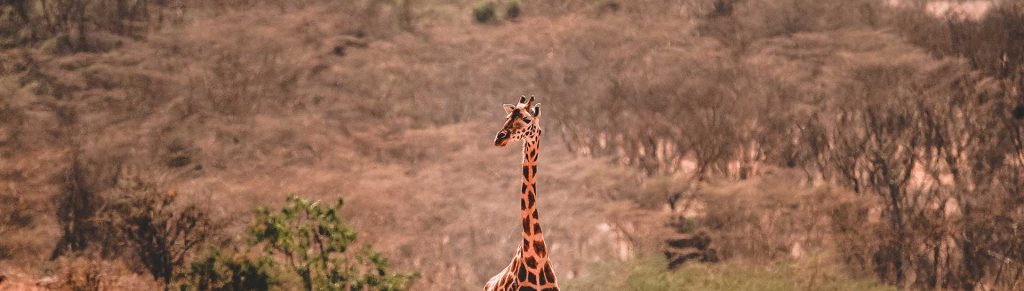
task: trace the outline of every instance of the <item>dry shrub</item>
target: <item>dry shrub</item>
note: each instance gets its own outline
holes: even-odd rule
[[[158,191],[153,185],[140,181],[136,181],[131,185],[124,185],[111,194],[111,203],[104,208],[104,214],[98,218],[103,224],[104,229],[113,232],[116,239],[123,239],[135,253],[130,257],[138,260],[155,278],[168,285],[190,253],[211,234],[210,222],[206,214],[194,205],[179,206],[174,204],[178,196],[176,190]]]
[[[594,16],[602,16],[615,13],[629,14],[631,16],[648,16],[644,21],[660,18],[666,16],[671,17],[688,16],[694,10],[699,10],[700,1],[690,0],[640,0],[634,1],[612,0],[601,0],[597,1],[587,0],[549,1],[537,0],[524,0],[522,4],[524,14],[547,16],[556,16],[578,14],[582,14]]]
[[[874,237],[879,226],[877,217],[871,218],[873,204],[864,199],[852,199],[848,198],[835,201],[828,214],[828,218],[831,222],[831,231],[836,242],[838,252],[842,261],[848,265],[850,270],[858,271],[863,275],[867,275],[871,265],[869,259],[878,242],[864,237]]]
[[[110,290],[157,290],[161,287],[156,282],[134,274],[131,267],[116,261],[104,260],[94,254],[84,254],[68,257],[64,257],[57,260],[56,270],[54,276],[49,276],[37,281],[35,285],[52,290],[85,291]]]
[[[57,218],[62,230],[62,236],[54,248],[51,259],[65,254],[84,251],[92,245],[109,243],[114,242],[108,233],[100,231],[100,226],[95,219],[104,203],[102,192],[111,188],[115,185],[117,175],[120,170],[120,163],[110,159],[88,160],[80,158],[80,154],[76,153],[71,156],[71,163],[64,176],[61,192],[55,197]],[[105,245],[102,249],[108,249]]]
[[[55,290],[80,291],[87,291],[110,290],[110,281],[107,263],[95,258],[90,258],[76,257],[62,260],[61,265],[61,271],[52,285],[46,287]]]
[[[1024,32],[1024,5],[1011,1],[994,2],[988,12],[980,19],[961,18],[954,14],[943,18],[931,15],[929,11],[914,5],[895,10],[888,22],[912,43],[941,56],[959,56],[965,58],[974,67],[998,78],[1018,77],[1022,73],[1019,66],[1024,62],[1024,51],[1022,43]]]
[[[225,44],[212,50],[203,51],[204,65],[188,74],[186,84],[190,96],[188,104],[197,105],[216,114],[231,116],[248,116],[268,109],[288,105],[295,100],[293,93],[299,77],[299,69],[294,66],[284,53],[285,48],[270,40],[249,39],[239,36],[237,40],[248,45]]]
[[[33,213],[30,212],[32,209],[21,196],[23,194],[15,192],[13,186],[8,189],[0,189],[0,237],[8,237],[13,235],[17,230],[26,228],[33,223]],[[9,240],[0,240],[0,259],[6,259],[11,257],[16,246],[9,243]]]
[[[179,205],[174,203],[178,197],[175,191],[158,191],[155,183],[144,179],[131,171],[131,167],[125,167],[115,158],[81,158],[76,154],[67,172],[62,193],[57,196],[57,215],[64,234],[53,251],[52,258],[70,254],[94,253],[103,258],[122,259],[129,263],[137,263],[144,267],[156,278],[168,284],[178,268],[193,249],[205,240],[210,232],[210,222],[205,213],[193,205]]]
[[[61,42],[65,49],[59,52],[86,51],[112,48],[111,43],[103,43],[108,39],[105,35],[113,34],[129,36],[139,36],[150,23],[150,14],[163,8],[157,5],[150,6],[150,1],[132,0],[107,0],[93,1],[71,0],[52,1],[38,0],[19,0],[0,3],[0,27],[0,47],[13,47],[40,42],[47,43]]]
[[[497,5],[494,1],[488,0],[482,0],[475,5],[473,9],[473,14],[475,22],[484,23],[494,21],[496,17],[496,13]]]
[[[690,179],[668,176],[657,176],[646,179],[640,188],[625,189],[619,193],[626,194],[633,194],[629,199],[634,201],[640,207],[653,210],[661,209],[667,205],[671,213],[683,212],[687,212],[692,205],[697,189],[697,183]],[[633,189],[637,189],[634,191],[629,191]]]
[[[704,216],[698,218],[697,227],[709,230],[713,237],[713,244],[725,258],[761,264],[783,261],[789,261],[818,266],[840,266],[835,268],[854,277],[875,275],[884,256],[895,250],[884,248],[893,231],[881,220],[880,202],[873,198],[856,194],[844,189],[830,186],[804,186],[791,182],[800,180],[801,173],[792,171],[767,175],[737,184],[709,185],[698,193],[699,199],[705,203]]]
[[[839,1],[790,0],[776,1],[767,0],[733,1],[715,0],[720,3],[728,2],[728,4],[711,4],[699,5],[708,17],[702,24],[700,31],[707,36],[715,37],[730,47],[742,51],[759,40],[778,36],[786,36],[804,32],[814,32],[873,27],[881,21],[885,7],[880,2],[871,0]]]
[[[158,111],[161,107],[177,95],[176,84],[168,75],[162,72],[158,72],[145,68],[137,68],[134,63],[124,64],[97,62],[76,70],[88,88],[100,89],[108,95],[111,102],[107,105],[112,115],[117,114],[114,118],[138,119],[143,118]]]
[[[937,288],[973,289],[983,283],[1012,288],[1021,280],[1019,276],[1003,275],[1006,270],[1018,270],[1021,265],[1008,250],[1020,248],[1019,241],[996,234],[1015,231],[1011,225],[1023,218],[1019,215],[1020,201],[1007,195],[1020,190],[1020,157],[1019,126],[1010,119],[1009,105],[1016,103],[1011,84],[980,76],[960,62],[949,60],[937,61],[914,51],[899,58],[861,57],[844,64],[843,77],[830,86],[857,97],[834,103],[834,113],[818,115],[813,121],[817,143],[815,156],[825,179],[867,196],[880,214],[881,223],[866,235],[874,239],[869,251],[858,250],[856,262],[867,262],[875,273],[885,281],[928,289]],[[987,210],[979,213],[978,206]]]
[[[504,15],[506,19],[511,20],[515,20],[520,16],[522,8],[521,7],[521,2],[518,0],[511,0],[506,3],[505,11]]]
[[[8,104],[0,103],[0,155],[7,156],[14,152],[18,151],[20,146],[19,137],[24,129],[22,128],[26,118],[25,117],[22,110]]]
[[[707,229],[713,237],[713,243],[724,258],[737,258],[759,262],[769,262],[792,257],[796,258],[825,249],[831,231],[829,221],[824,219],[834,208],[834,204],[851,194],[841,190],[828,187],[806,187],[792,181],[799,181],[799,172],[790,171],[772,175],[768,175],[733,185],[712,183],[699,191],[697,195],[705,204],[703,217],[698,218],[697,227]]]

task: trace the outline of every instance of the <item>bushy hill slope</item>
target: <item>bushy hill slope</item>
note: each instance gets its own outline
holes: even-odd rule
[[[86,12],[102,16],[85,24],[91,38],[75,38],[74,24],[48,24],[46,16],[34,20],[31,31],[0,26],[0,158],[0,270],[20,281],[33,281],[77,268],[75,258],[50,259],[62,234],[58,199],[71,188],[108,195],[125,176],[142,179],[208,213],[216,230],[207,244],[228,248],[245,245],[245,228],[257,207],[278,207],[290,193],[331,202],[342,195],[347,201],[343,216],[360,231],[360,240],[390,256],[394,269],[422,273],[413,289],[475,289],[506,264],[517,240],[518,148],[496,148],[490,143],[504,116],[499,104],[514,102],[519,94],[537,94],[545,109],[539,188],[545,229],[559,278],[570,288],[675,288],[681,285],[725,289],[856,289],[881,287],[867,279],[872,273],[887,282],[917,288],[1013,283],[961,276],[948,269],[943,282],[929,250],[906,248],[907,255],[882,257],[917,262],[904,268],[921,275],[910,280],[878,259],[893,232],[883,219],[892,218],[883,189],[907,189],[878,186],[897,175],[869,176],[879,163],[928,160],[927,170],[910,171],[929,191],[903,191],[910,231],[906,243],[931,242],[955,259],[958,229],[979,226],[945,214],[945,204],[965,203],[959,190],[940,187],[951,166],[1002,175],[998,181],[977,179],[988,205],[1005,205],[999,217],[1019,222],[1020,209],[1011,197],[1014,177],[1013,141],[987,143],[1020,126],[1010,115],[1020,79],[991,60],[1002,51],[1005,64],[1020,60],[1010,40],[988,42],[964,36],[975,29],[990,35],[1013,36],[1013,8],[979,25],[937,22],[918,12],[895,9],[879,1],[748,0],[614,1],[496,1],[495,20],[474,21],[475,1],[308,1],[180,1],[131,16],[122,31],[98,3]],[[689,266],[675,273],[657,269],[664,262],[648,258],[659,251],[676,215],[710,232],[727,260],[723,266]],[[908,154],[888,145],[919,145],[916,131],[868,131],[878,115],[895,128],[938,128],[929,137],[979,132],[970,148],[981,158],[947,162],[925,150]],[[112,286],[129,289],[152,284],[131,262],[112,260],[107,272],[123,281]],[[805,280],[819,266],[829,266],[822,281]],[[618,274],[607,267],[620,261],[632,271]],[[512,2],[522,9],[515,19],[507,15]],[[994,244],[1012,250],[1013,237]],[[939,119],[949,126],[924,126]]]

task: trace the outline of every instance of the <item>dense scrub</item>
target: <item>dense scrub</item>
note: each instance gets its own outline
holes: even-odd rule
[[[164,284],[202,289],[335,284],[342,276],[309,261],[285,264],[225,246],[247,246],[250,217],[273,221],[272,213],[251,210],[293,203],[281,193],[308,193],[313,200],[334,201],[340,191],[349,197],[345,218],[401,270],[422,270],[414,289],[474,289],[502,266],[517,240],[513,231],[517,153],[488,145],[504,104],[520,94],[536,93],[547,109],[541,179],[545,222],[560,278],[597,283],[590,264],[656,252],[671,219],[709,231],[726,261],[752,273],[728,275],[742,279],[767,273],[766,283],[707,283],[738,288],[804,288],[804,272],[781,266],[826,252],[820,262],[849,278],[874,277],[896,286],[920,289],[1013,289],[1021,287],[1024,172],[1021,5],[1005,0],[979,19],[930,16],[922,6],[892,6],[883,1],[735,0],[625,1],[144,1],[45,1],[0,1],[0,207],[0,267],[14,266],[34,276],[61,275],[66,286],[121,285],[96,279],[97,273],[145,270]],[[660,279],[700,277],[700,266],[675,274],[655,270],[660,261],[631,262],[643,271],[618,287]],[[266,249],[277,257],[297,253],[290,246]],[[106,263],[86,266],[93,255]],[[129,268],[108,265],[116,261],[128,261]],[[354,261],[380,263],[371,255]],[[224,249],[205,251],[207,243]]]
[[[769,168],[794,168],[805,172],[804,184],[827,183],[842,186],[869,203],[860,215],[879,209],[883,220],[840,231],[854,237],[873,237],[879,240],[850,250],[848,260],[892,283],[919,288],[949,288],[969,290],[981,285],[1012,289],[1021,284],[1020,227],[1024,206],[1018,197],[1024,183],[1024,154],[1021,150],[1022,119],[1013,112],[1024,104],[1021,93],[1018,34],[1024,15],[1018,4],[998,5],[979,22],[953,17],[941,19],[908,8],[885,11],[870,2],[857,3],[781,1],[744,1],[731,4],[731,9],[710,14],[699,31],[718,40],[705,50],[686,48],[704,39],[696,36],[675,48],[656,47],[634,55],[655,61],[623,60],[619,63],[600,62],[598,66],[630,73],[609,76],[604,85],[590,82],[588,94],[569,94],[565,96],[584,96],[561,123],[563,132],[586,154],[610,156],[654,174],[686,173],[700,180],[726,177],[743,180]],[[805,10],[840,11],[829,5],[854,5],[856,12],[840,18]],[[757,17],[774,12],[786,16],[765,20]],[[874,28],[887,27],[897,28],[898,36]],[[576,48],[600,55],[603,49]],[[926,50],[911,45],[925,41]],[[685,66],[660,66],[668,62]],[[928,26],[937,30],[917,30]]]

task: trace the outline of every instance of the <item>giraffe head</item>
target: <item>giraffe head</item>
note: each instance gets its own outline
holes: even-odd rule
[[[496,136],[494,142],[496,146],[506,146],[509,141],[529,140],[538,138],[541,132],[539,125],[540,114],[539,103],[533,104],[534,98],[532,95],[528,99],[524,94],[521,98],[518,104],[503,104],[504,109],[507,114],[506,120]]]

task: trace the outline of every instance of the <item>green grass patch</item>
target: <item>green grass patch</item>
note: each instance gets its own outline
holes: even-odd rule
[[[649,291],[670,290],[700,290],[705,291],[724,290],[756,290],[760,291],[785,290],[830,290],[834,291],[857,290],[896,290],[896,288],[884,285],[872,280],[856,279],[837,273],[830,268],[799,268],[790,263],[775,263],[768,265],[757,265],[733,262],[728,262],[717,264],[687,264],[674,271],[667,271],[665,260],[653,257],[613,263],[604,263],[594,266],[589,275],[564,283],[564,290],[645,290]]]

